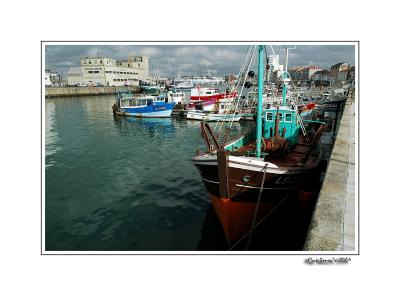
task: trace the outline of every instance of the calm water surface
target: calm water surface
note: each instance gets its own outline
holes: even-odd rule
[[[69,250],[73,251],[110,250],[196,250],[199,244],[209,202],[206,190],[191,160],[197,149],[204,150],[205,146],[200,134],[199,122],[187,121],[182,118],[152,119],[114,118],[111,109],[115,98],[102,96],[47,99],[45,101],[45,245],[46,250]],[[252,123],[235,123],[232,135],[243,132],[251,128]]]

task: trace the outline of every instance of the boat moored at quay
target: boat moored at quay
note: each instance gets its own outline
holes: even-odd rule
[[[117,94],[116,98],[116,102],[112,108],[114,115],[124,116],[143,117],[159,118],[170,117],[173,109],[175,105],[175,102],[169,102],[168,97],[162,96],[135,96],[130,92],[122,91]]]
[[[251,234],[256,224],[271,213],[294,194],[307,186],[311,180],[315,179],[322,156],[319,140],[326,127],[323,122],[302,119],[296,104],[288,103],[286,98],[287,86],[287,79],[284,80],[282,103],[278,105],[269,105],[263,108],[263,78],[265,47],[261,45],[253,47],[254,52],[258,49],[258,93],[256,115],[256,126],[251,132],[240,136],[227,143],[220,141],[216,129],[211,128],[207,123],[201,122],[201,133],[206,142],[207,152],[198,152],[192,160],[197,168],[210,196],[211,201],[224,230],[227,242],[231,244]]]

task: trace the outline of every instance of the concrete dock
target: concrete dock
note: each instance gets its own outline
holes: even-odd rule
[[[63,97],[84,96],[93,96],[115,94],[117,91],[126,90],[136,93],[140,92],[140,86],[107,86],[103,87],[45,87],[45,98],[56,97]]]
[[[356,167],[355,160],[355,144],[356,140],[355,131],[355,124],[356,118],[355,113],[356,105],[353,95],[347,99],[334,145],[322,187],[317,201],[303,249],[305,251],[357,251],[356,232],[356,208],[358,197],[355,189],[356,179],[355,171]]]

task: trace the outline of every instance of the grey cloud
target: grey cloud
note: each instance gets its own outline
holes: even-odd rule
[[[150,69],[155,70],[157,66],[162,75],[169,76],[181,70],[181,74],[206,73],[209,64],[212,70],[219,75],[238,72],[248,49],[249,45],[100,45],[96,44],[92,45],[47,45],[47,65],[46,66],[60,72],[66,72],[72,66],[79,66],[79,58],[86,56],[105,56],[117,59],[126,59],[129,54],[138,55],[146,55],[150,57]],[[289,67],[299,65],[307,65],[314,64],[323,68],[328,68],[332,65],[339,62],[347,62],[354,65],[354,45],[298,45],[295,50],[289,50]],[[284,51],[280,50],[278,46],[273,46],[274,52],[280,55],[280,63],[284,65],[285,59]],[[268,54],[272,53],[271,49],[267,46]]]

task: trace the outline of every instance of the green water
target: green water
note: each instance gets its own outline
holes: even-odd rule
[[[111,109],[114,98],[104,96],[45,99],[45,249],[49,251],[90,251],[181,250],[196,250],[201,237],[206,211],[210,204],[205,188],[191,160],[197,149],[204,150],[205,146],[200,134],[200,123],[179,118],[154,119],[114,118]],[[235,123],[232,135],[247,131],[251,124]]]

